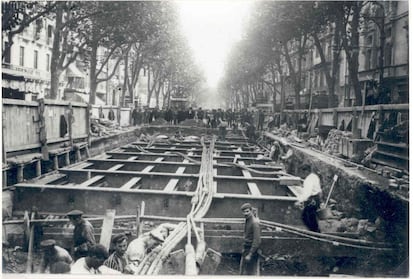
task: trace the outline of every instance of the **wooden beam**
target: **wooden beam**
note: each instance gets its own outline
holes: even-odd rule
[[[150,165],[146,167],[142,170],[142,173],[147,173],[151,172],[151,170],[156,166],[152,165]]]
[[[141,179],[141,177],[134,177],[132,178],[127,182],[120,187],[122,189],[129,189],[136,185],[136,183],[138,183]]]
[[[101,231],[100,241],[99,243],[103,245],[105,248],[109,250],[112,236],[112,231],[114,223],[115,215],[116,210],[111,209],[107,209],[104,218]]]
[[[137,159],[139,157],[137,156],[132,156],[127,159],[129,161],[133,161]]]
[[[87,187],[96,182],[104,178],[106,176],[102,175],[97,175],[93,177],[78,185],[78,187],[82,188]]]
[[[170,179],[170,180],[164,189],[164,191],[169,192],[171,192],[175,190],[175,188],[179,181],[179,179]]]
[[[248,183],[247,183],[249,190],[250,194],[254,196],[261,196],[261,193],[256,183],[252,183],[250,182]]]
[[[184,167],[179,167],[175,173],[178,174],[183,174],[184,173],[186,168]]]
[[[77,164],[71,167],[73,169],[84,169],[93,165],[93,163],[87,162],[84,162]]]
[[[54,174],[48,175],[39,179],[35,180],[36,183],[41,184],[47,184],[52,183],[58,180],[66,177],[67,176],[66,174],[56,173]]]
[[[115,171],[123,167],[125,165],[123,164],[117,164],[108,169],[108,171]]]

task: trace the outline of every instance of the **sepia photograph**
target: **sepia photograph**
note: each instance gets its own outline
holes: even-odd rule
[[[2,278],[72,278],[95,275],[105,278],[186,276],[231,277],[249,276],[280,277],[306,277],[409,278],[409,1],[381,0],[335,1],[289,0],[39,1],[2,1],[2,148]]]

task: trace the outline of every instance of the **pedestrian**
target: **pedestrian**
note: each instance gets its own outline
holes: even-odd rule
[[[226,137],[226,131],[228,124],[224,119],[220,118],[219,119],[219,126],[218,124],[219,130],[219,139],[222,139],[220,140],[225,141]]]
[[[42,248],[43,252],[42,260],[40,266],[40,273],[48,273],[46,272],[54,273],[54,271],[59,264],[58,263],[62,262],[70,265],[72,262],[72,258],[67,250],[61,247],[56,245],[56,241],[52,239],[48,239],[41,242],[40,244]]]
[[[258,218],[254,215],[252,207],[250,203],[246,203],[241,206],[241,211],[245,218],[244,235],[244,241],[241,260],[240,265],[240,275],[259,275],[259,249],[261,242],[261,234],[259,222]]]
[[[69,212],[68,211],[67,215],[70,221],[75,227],[73,233],[73,245],[74,243],[73,251],[74,259],[76,260],[82,257],[87,256],[89,251],[90,247],[96,243],[94,235],[94,229],[90,222],[82,218],[83,212],[79,210],[73,210]]]
[[[320,201],[322,197],[322,192],[319,177],[311,170],[311,166],[309,164],[305,164],[300,168],[301,172],[301,177],[304,178],[303,187],[301,192],[295,205],[303,209],[302,214],[302,220],[309,230],[316,232],[320,232],[317,217],[317,212],[320,206]]]
[[[127,237],[126,235],[122,233],[122,234],[115,235],[112,240],[113,248],[114,246],[114,251],[108,258],[104,263],[104,265],[110,268],[118,271],[122,273],[130,274],[134,274],[132,270],[128,268],[128,261],[126,256],[126,252],[128,245],[127,241]]]
[[[111,106],[109,113],[108,111],[108,119],[111,121],[115,120],[115,114]]]
[[[89,251],[89,255],[79,258],[71,267],[71,274],[101,274],[102,272],[98,268],[103,265],[103,264],[108,257],[108,251],[104,246],[100,244],[95,245],[91,246]]]
[[[164,242],[164,237],[159,230],[154,230],[150,232],[142,234],[137,238],[135,240],[131,241],[127,248],[126,255],[129,262],[137,267],[141,263],[147,253],[148,253],[152,250],[159,245]]]
[[[263,111],[264,110],[259,110],[258,121],[258,128],[261,132],[263,129],[264,122],[265,118],[265,115]]]

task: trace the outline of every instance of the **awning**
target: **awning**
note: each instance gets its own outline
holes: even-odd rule
[[[23,81],[25,80],[24,76],[13,75],[2,72],[2,79],[4,80],[8,80]]]
[[[73,63],[68,66],[67,73],[66,72],[67,77],[79,77],[84,78],[85,76],[85,74],[80,71],[77,67],[76,64]]]

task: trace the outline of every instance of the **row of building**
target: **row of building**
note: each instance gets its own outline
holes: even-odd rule
[[[44,17],[29,25],[23,32],[15,35],[10,50],[3,59],[2,64],[2,97],[25,100],[29,101],[47,97],[50,93],[50,83],[51,77],[50,68],[52,53],[52,48],[55,24],[53,19],[48,17]],[[65,100],[83,102],[89,102],[89,69],[80,56],[76,61],[69,65],[67,69],[61,75],[58,92],[58,99]],[[124,78],[124,65],[122,61],[117,68],[115,75],[107,81],[99,83],[96,93],[96,105],[107,105],[118,106],[120,103]],[[127,91],[126,102],[127,106],[133,106],[134,103],[143,106],[147,104],[147,84],[148,80],[146,71],[142,71],[137,85],[134,91],[134,96],[129,96]],[[101,73],[101,77],[104,78],[112,72],[116,62],[111,60]],[[98,57],[103,57],[105,50],[103,47],[98,50]],[[150,106],[154,107],[156,102],[154,96],[150,101]],[[8,44],[6,36],[3,36],[3,44]],[[162,98],[160,98],[160,106],[162,106]]]
[[[409,36],[408,23],[408,1],[382,1],[377,4],[382,11],[378,12],[372,16],[372,20],[367,20],[360,26],[359,51],[359,78],[364,104],[372,104],[371,97],[378,93],[378,85],[382,78],[382,84],[386,91],[388,102],[401,103],[408,103],[409,96],[408,87]],[[302,59],[302,75],[300,97],[300,107],[308,109],[312,93],[312,104],[316,107],[322,108],[328,106],[328,97],[329,91],[320,55],[315,45],[311,42],[309,50]],[[335,85],[335,100],[336,106],[353,106],[355,102],[355,95],[349,80],[348,64],[345,51],[341,50],[339,54],[339,69]],[[284,63],[284,76],[277,75],[280,91],[282,88],[280,79],[284,79],[285,102],[286,108],[293,109],[295,102],[295,90],[290,78],[288,65]],[[334,37],[334,28],[328,28],[325,33],[321,35],[320,40],[325,54],[328,67],[332,68],[332,61],[335,50]],[[272,104],[272,94],[265,94],[269,98],[263,98],[259,103]],[[281,102],[281,97],[278,93],[276,97],[277,108]],[[382,52],[383,56],[383,68],[378,64]],[[293,63],[298,70],[298,61],[294,59]],[[381,34],[386,37],[381,38]]]

